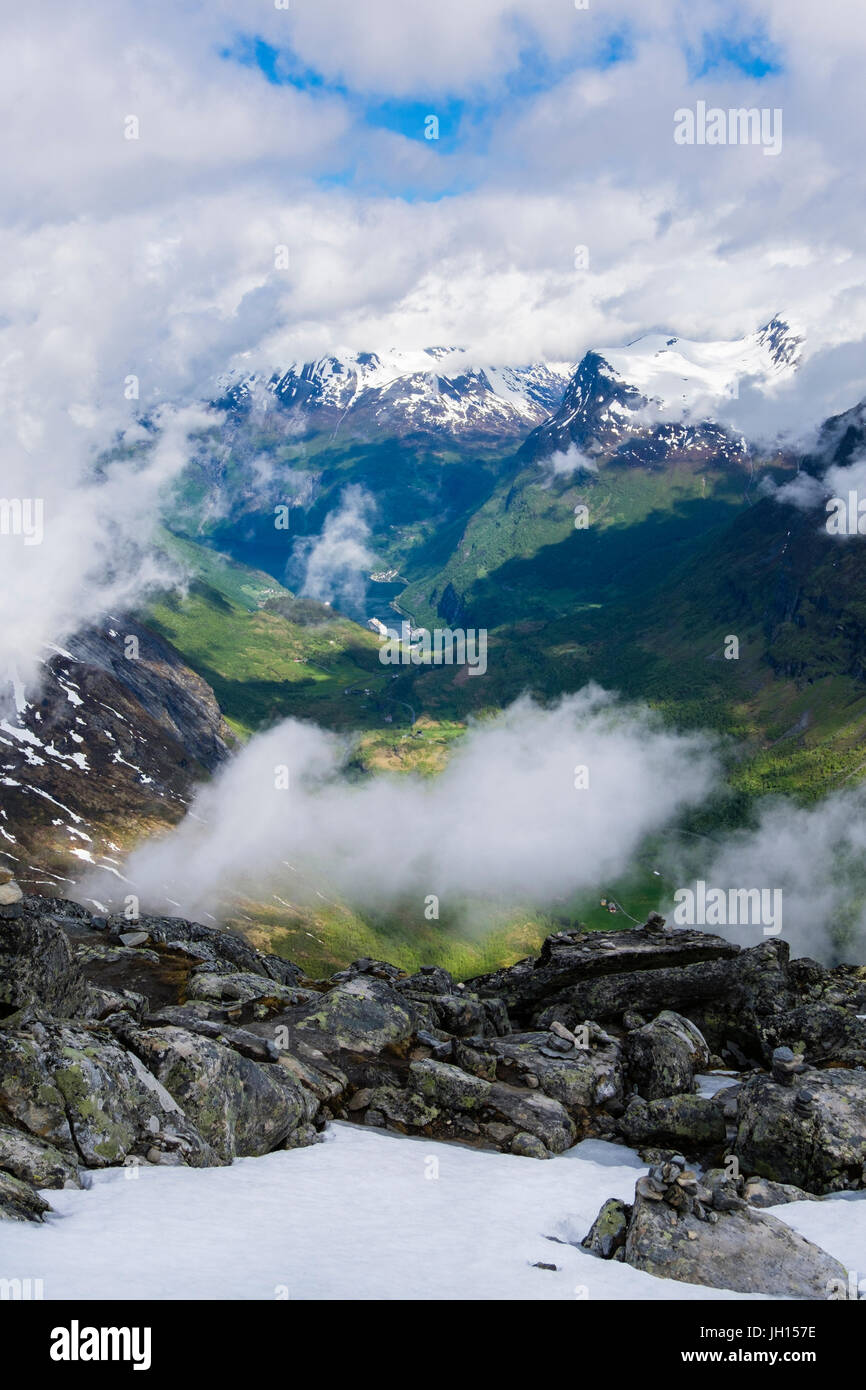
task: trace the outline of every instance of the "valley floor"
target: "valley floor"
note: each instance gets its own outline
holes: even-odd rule
[[[658,1279],[623,1264],[599,1260],[578,1247],[606,1197],[632,1200],[635,1180],[646,1168],[631,1149],[591,1139],[544,1163],[336,1123],[328,1126],[323,1144],[236,1161],[231,1167],[206,1169],[149,1167],[97,1171],[89,1191],[65,1190],[46,1193],[56,1212],[41,1225],[4,1225],[0,1277],[42,1279],[46,1299],[395,1300],[626,1300],[741,1299],[743,1295]],[[772,1209],[776,1215],[852,1269],[866,1268],[866,1190]],[[556,1265],[556,1271],[534,1267],[537,1262]]]

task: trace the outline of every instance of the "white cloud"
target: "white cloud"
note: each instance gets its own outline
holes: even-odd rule
[[[290,573],[301,570],[300,593],[304,595],[335,606],[362,622],[365,618],[364,605],[368,576],[377,559],[369,547],[370,521],[375,505],[369,494],[359,485],[349,485],[343,490],[338,507],[326,516],[321,535],[300,540],[295,545]]]
[[[805,955],[831,962],[861,958],[866,934],[866,874],[863,867],[866,848],[866,792],[861,788],[837,791],[816,806],[800,807],[784,800],[768,801],[762,808],[757,828],[741,830],[725,838],[715,849],[701,848],[704,859],[699,875],[709,888],[781,890],[781,935],[791,944],[793,956]],[[722,929],[707,927],[749,947],[765,939],[761,924]],[[681,867],[676,882],[685,888],[693,884]],[[661,908],[672,921],[673,909],[669,902]]]
[[[591,687],[547,710],[523,698],[497,719],[475,725],[436,779],[378,776],[360,782],[348,780],[343,769],[349,750],[344,740],[293,720],[255,738],[197,798],[192,815],[164,839],[146,844],[132,855],[123,871],[146,906],[162,907],[167,897],[176,899],[185,915],[219,909],[229,893],[244,892],[262,901],[274,891],[293,901],[335,891],[362,909],[416,901],[421,922],[425,895],[439,895],[444,911],[462,913],[492,902],[543,904],[621,873],[644,837],[666,825],[681,809],[704,799],[714,785],[718,765],[705,737],[672,733],[644,707],[623,707],[597,687]],[[106,902],[104,876],[80,890]],[[281,767],[289,770],[288,789],[277,789],[274,778]],[[577,765],[588,768],[589,786],[575,787]]]

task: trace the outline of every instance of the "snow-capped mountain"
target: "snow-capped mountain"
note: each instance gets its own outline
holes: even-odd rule
[[[417,352],[370,353],[346,351],[314,361],[293,363],[269,377],[253,374],[224,380],[222,404],[241,412],[258,402],[276,404],[313,429],[329,429],[350,435],[376,433],[523,436],[558,408],[573,370],[573,363],[538,363],[523,367],[481,367],[471,363],[463,350],[438,346]]]
[[[735,341],[699,342],[663,335],[647,335],[623,347],[593,349],[583,357],[554,416],[531,435],[527,448],[534,457],[575,446],[590,455],[614,453],[631,461],[654,462],[684,452],[697,458],[742,456],[746,451],[745,440],[725,427],[726,404],[738,395],[741,384],[749,381],[765,388],[795,372],[800,356],[801,340],[785,321],[775,318],[755,332]]]

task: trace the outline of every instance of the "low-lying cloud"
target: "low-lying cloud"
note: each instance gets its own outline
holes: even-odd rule
[[[555,477],[568,476],[576,472],[598,473],[598,463],[571,443],[567,449],[554,452],[542,461],[542,466]]]
[[[327,515],[319,537],[303,539],[296,544],[290,574],[302,567],[301,595],[334,605],[350,616],[363,621],[368,576],[376,558],[368,544],[371,529],[370,520],[376,504],[361,485],[351,484],[343,490],[338,508]]]
[[[832,963],[841,960],[863,960],[866,946],[866,786],[837,791],[814,806],[802,807],[785,800],[770,800],[762,807],[756,827],[733,832],[715,844],[705,838],[693,843],[694,853],[683,849],[677,860],[669,850],[664,865],[665,881],[694,889],[697,876],[710,888],[728,891],[758,889],[770,894],[781,893],[781,930],[767,935],[780,935],[791,944],[792,955],[805,955]],[[745,946],[754,946],[766,937],[761,924],[716,926],[709,922],[705,927]],[[670,923],[674,921],[673,894],[661,906]]]
[[[347,773],[350,742],[316,727],[292,719],[253,739],[214,782],[204,787],[179,828],[133,852],[123,871],[128,883],[98,872],[79,890],[120,907],[127,892],[140,895],[142,910],[165,910],[166,900],[175,900],[179,915],[219,914],[227,898],[235,892],[265,903],[275,892],[296,902],[307,893],[336,893],[359,909],[385,909],[416,901],[420,923],[426,895],[438,895],[444,913],[472,915],[489,904],[528,903],[540,906],[625,871],[643,839],[707,796],[718,777],[715,751],[706,736],[671,732],[645,707],[624,705],[594,685],[546,710],[525,696],[497,718],[474,724],[442,773],[435,778],[379,775],[354,782]]]

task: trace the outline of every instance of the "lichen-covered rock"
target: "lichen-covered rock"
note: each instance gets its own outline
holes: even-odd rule
[[[236,1157],[262,1155],[285,1145],[296,1130],[309,1124],[318,1111],[318,1102],[311,1092],[303,1088],[279,1062],[260,1064],[213,1040],[170,1025],[161,1028],[130,1030],[124,1040],[189,1117],[222,1160],[229,1161]]]
[[[0,1169],[16,1178],[37,1188],[80,1188],[82,1184],[75,1162],[56,1148],[22,1131],[0,1125]]]
[[[537,1135],[525,1132],[521,1132],[516,1134],[511,1144],[511,1153],[517,1156],[527,1157],[537,1159],[549,1159],[553,1156],[551,1152]]]
[[[26,1030],[0,1030],[0,1111],[17,1125],[86,1166],[98,1168],[123,1163],[129,1154],[145,1154],[149,1147],[162,1142],[173,1148],[192,1166],[205,1166],[219,1160],[176,1102],[139,1060],[102,1029],[36,1023]]]
[[[725,1144],[727,1128],[723,1101],[716,1097],[708,1099],[695,1095],[680,1095],[647,1102],[637,1097],[632,1100],[619,1122],[622,1133],[628,1143],[636,1147],[651,1145],[685,1147],[692,1152],[703,1152],[715,1150]]]
[[[560,1103],[549,1096],[536,1092],[523,1090],[501,1083],[495,1083],[488,1094],[487,1105],[506,1121],[512,1124],[519,1130],[535,1135],[551,1153],[558,1154],[571,1147],[576,1141],[576,1128],[568,1113]]]
[[[382,1127],[387,1120],[402,1132],[422,1131],[430,1134],[441,1115],[440,1109],[417,1092],[392,1086],[380,1086],[370,1093],[365,1116],[365,1123]]]
[[[818,1200],[814,1195],[792,1185],[775,1182],[762,1177],[752,1177],[744,1182],[743,1193],[744,1200],[756,1208],[763,1209],[793,1202]]]
[[[472,1038],[459,1041],[455,1047],[456,1060],[462,1068],[489,1080],[500,1080],[512,1085],[533,1087],[562,1104],[575,1122],[582,1137],[597,1128],[598,1112],[621,1106],[623,1099],[623,1080],[620,1045],[592,1025],[586,1025],[586,1046],[577,1044],[574,1035],[563,1037],[544,1032],[517,1033],[495,1038]]]
[[[480,999],[462,984],[456,984],[448,971],[440,967],[422,967],[420,971],[395,983],[396,990],[414,1003],[418,1015],[427,1021],[429,1027],[440,1029],[454,1037],[467,1037],[505,1034],[509,1029],[508,1015],[503,1002],[495,998]]]
[[[632,1208],[619,1199],[611,1198],[603,1204],[590,1230],[581,1243],[583,1247],[603,1259],[613,1259],[618,1251],[624,1247]]]
[[[473,1112],[485,1103],[491,1091],[491,1083],[467,1073],[453,1065],[431,1059],[412,1063],[409,1068],[410,1087],[436,1108],[450,1112]]]
[[[412,1005],[387,983],[372,976],[362,975],[318,997],[315,1003],[294,1019],[297,1032],[315,1035],[319,1047],[326,1052],[340,1051],[366,1055],[378,1054],[388,1047],[398,1048],[408,1043],[417,1026],[417,1015]]]
[[[624,1062],[630,1083],[641,1097],[649,1101],[693,1092],[695,1074],[709,1066],[709,1049],[699,1029],[689,1020],[671,1010],[664,1010],[653,1021],[627,1034],[624,1045]]]
[[[289,1006],[308,1003],[316,997],[312,992],[281,984],[269,978],[248,972],[215,972],[209,969],[196,969],[191,974],[187,988],[187,999],[219,1003],[234,1002],[247,1003],[251,1002],[266,1003],[274,1013]]]
[[[831,1061],[838,1065],[853,1068],[866,1065],[866,1019],[858,1017],[850,1008],[820,1001],[799,1004],[793,1008],[760,1020],[760,1034],[763,1044],[763,1056],[766,1061],[777,1046],[787,1046],[793,1049],[809,1064],[819,1064]]]
[[[304,974],[298,966],[277,956],[260,952],[241,936],[226,929],[210,927],[183,919],[141,916],[136,925],[148,934],[150,943],[158,948],[184,950],[199,963],[223,964],[233,971],[257,974],[271,979],[278,983],[293,986],[299,983]],[[109,918],[107,927],[119,935],[129,930],[129,923],[117,918]]]
[[[0,917],[0,1018],[34,1004],[45,1013],[64,1019],[83,1012],[87,995],[87,986],[76,963],[68,938],[48,916],[27,911],[13,918]]]
[[[540,956],[467,982],[467,988],[482,997],[499,997],[504,1001],[510,1017],[521,1027],[548,1026],[555,1018],[570,1027],[586,1018],[602,1020],[617,1018],[630,1009],[652,1012],[718,993],[731,978],[730,963],[739,955],[739,947],[719,937],[697,930],[665,931],[663,920],[655,914],[643,927],[627,931],[594,933],[572,930],[555,933],[545,940]]]
[[[819,1194],[866,1187],[866,1072],[835,1068],[821,1071],[809,1069],[799,1075],[794,1086],[782,1086],[765,1074],[752,1076],[743,1083],[738,1095],[738,1124],[734,1149],[743,1171]]]
[[[826,1299],[834,1280],[846,1278],[840,1263],[776,1218],[744,1204],[741,1210],[716,1212],[713,1224],[692,1214],[673,1210],[665,1201],[652,1200],[637,1191],[624,1248],[624,1263],[658,1277],[750,1294],[765,1294],[781,1298],[811,1300]]]
[[[50,1204],[41,1197],[30,1184],[4,1171],[0,1171],[0,1220],[29,1221],[41,1221],[46,1213],[51,1210]]]

